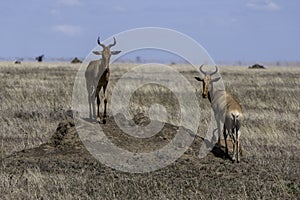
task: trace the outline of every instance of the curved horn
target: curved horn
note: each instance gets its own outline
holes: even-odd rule
[[[111,47],[116,45],[116,41],[115,37],[113,37],[114,41],[114,43],[109,45],[108,44],[109,48],[111,48]]]
[[[218,72],[218,68],[219,67],[215,66],[216,70],[209,75],[211,76],[217,73]]]
[[[106,45],[102,44],[101,45],[100,38],[99,36],[97,41],[99,46],[100,45],[102,48],[105,48],[105,46]]]
[[[205,76],[206,74],[207,73],[203,71],[202,68],[204,65],[203,63],[199,68],[200,72],[204,74]]]

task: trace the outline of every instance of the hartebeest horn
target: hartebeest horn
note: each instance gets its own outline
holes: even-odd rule
[[[100,38],[99,36],[97,41],[99,46],[100,45],[102,48],[105,48],[105,46],[106,45],[102,44],[101,45]]]
[[[116,41],[115,37],[113,37],[114,41],[114,43],[107,46],[110,48],[116,45]]]
[[[204,74],[205,76],[206,74],[207,73],[203,71],[202,68],[204,65],[203,63],[199,68],[200,72]]]
[[[218,72],[218,68],[219,67],[215,66],[216,70],[209,75],[211,76],[217,73]]]

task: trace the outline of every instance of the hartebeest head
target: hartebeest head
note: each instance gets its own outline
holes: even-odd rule
[[[116,41],[115,37],[113,38],[114,40],[113,44],[110,44],[106,46],[100,42],[100,38],[99,36],[97,41],[99,46],[100,46],[104,49],[101,51],[93,51],[94,54],[98,55],[102,55],[102,60],[105,66],[105,68],[108,68],[109,66],[110,59],[111,55],[116,55],[120,53],[122,51],[111,51],[110,48],[116,45]]]
[[[218,72],[218,68],[216,66],[216,70],[213,72],[209,74],[203,71],[202,68],[205,65],[201,65],[199,69],[200,71],[204,76],[204,78],[196,77],[194,78],[197,80],[202,82],[203,84],[203,86],[202,97],[205,98],[209,97],[209,91],[213,90],[212,89],[212,84],[210,83],[218,81],[221,78],[219,77],[212,79],[212,76]]]

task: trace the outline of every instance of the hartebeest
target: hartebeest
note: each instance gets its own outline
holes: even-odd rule
[[[107,102],[106,94],[105,94],[109,80],[110,72],[109,66],[110,60],[111,55],[115,55],[120,53],[122,51],[111,51],[110,48],[116,45],[116,40],[117,39],[113,38],[114,40],[113,44],[110,44],[106,46],[100,42],[100,38],[99,36],[97,41],[99,46],[100,46],[104,49],[101,51],[94,51],[92,52],[96,55],[101,55],[102,57],[101,59],[92,61],[89,64],[85,72],[86,84],[88,93],[89,111],[90,118],[96,117],[95,116],[95,100],[97,97],[97,120],[100,124],[101,120],[99,108],[100,104],[100,92],[101,88],[103,88],[104,98],[104,107],[103,122],[105,125],[107,116],[106,112]]]
[[[212,79],[212,76],[218,72],[218,68],[212,73],[208,74],[202,70],[203,64],[200,67],[200,72],[205,75],[203,79],[199,77],[195,77],[195,79],[203,83],[203,87],[202,96],[204,98],[208,98],[210,102],[217,120],[218,130],[219,135],[218,136],[218,145],[220,145],[220,122],[224,123],[223,130],[224,139],[225,143],[225,152],[228,156],[227,135],[228,137],[228,133],[231,138],[233,143],[233,153],[232,160],[239,162],[240,160],[239,154],[240,146],[239,140],[241,123],[243,116],[242,108],[238,101],[231,95],[224,90],[214,90],[213,83],[219,81],[220,77]]]

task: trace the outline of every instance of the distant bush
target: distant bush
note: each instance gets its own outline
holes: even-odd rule
[[[262,65],[258,64],[254,64],[254,65],[247,67],[250,69],[264,69],[266,68]]]

